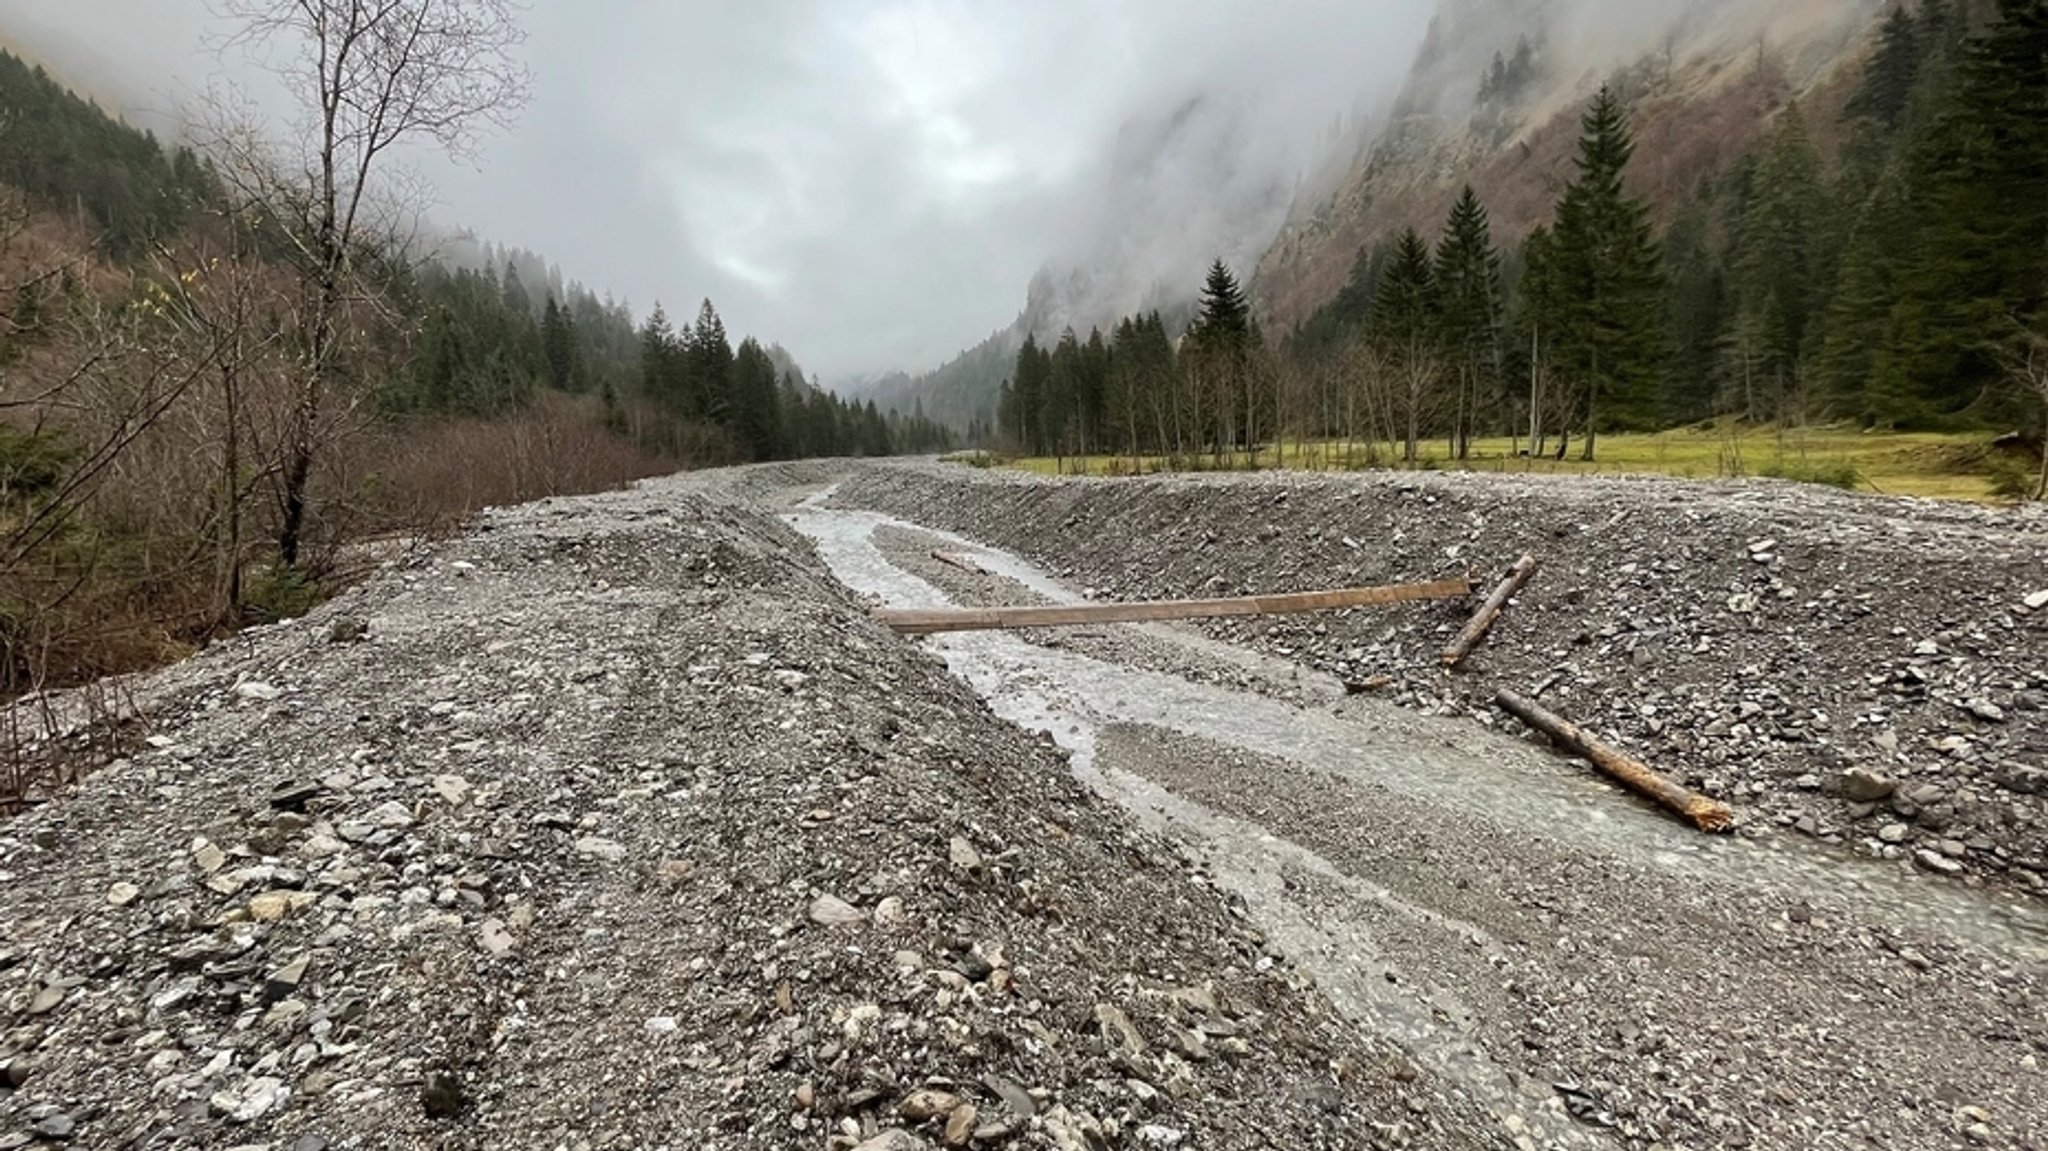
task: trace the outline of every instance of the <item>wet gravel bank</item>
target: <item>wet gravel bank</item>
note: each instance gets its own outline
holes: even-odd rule
[[[1354,682],[1386,677],[1386,697],[1411,707],[1511,726],[1489,706],[1499,687],[1526,691],[1756,819],[1926,871],[2048,894],[2048,596],[2048,514],[1874,498],[1786,484],[1414,474],[1327,477],[1292,474],[1065,480],[928,463],[858,469],[837,498],[1011,548],[1097,595],[1119,599],[1258,593],[1429,578],[1477,570],[1490,580],[1526,551],[1545,565],[1464,672],[1443,673],[1437,655],[1469,609],[1452,603],[1207,626],[1207,630]]]
[[[1074,781],[1060,755],[1004,723],[928,657],[879,629],[784,528],[741,505],[785,484],[793,472],[756,472],[650,484],[632,493],[532,505],[486,515],[470,533],[392,568],[305,620],[252,633],[138,684],[151,745],[0,834],[0,1147],[488,1148],[521,1147],[1061,1148],[1494,1147],[1512,1142],[1467,1100],[1344,1018],[1183,855]]]

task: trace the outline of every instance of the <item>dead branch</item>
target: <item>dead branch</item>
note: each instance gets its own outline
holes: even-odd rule
[[[1447,668],[1456,668],[1469,656],[1497,620],[1511,598],[1535,573],[1539,565],[1532,555],[1524,555],[1442,654],[1443,665]]]

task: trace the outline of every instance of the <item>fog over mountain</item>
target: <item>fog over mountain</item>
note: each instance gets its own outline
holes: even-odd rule
[[[1220,251],[1249,264],[1335,120],[1397,87],[1431,16],[1427,0],[1367,4],[1312,0],[1271,7],[1223,0],[996,0],[976,4],[910,0],[570,4],[543,0],[527,12],[536,97],[512,134],[493,141],[473,167],[426,165],[443,201],[436,217],[557,258],[571,274],[646,306],[658,296],[677,312],[710,295],[736,330],[773,331],[826,377],[933,365],[1016,314],[1026,284],[1042,267],[1105,266],[1104,301],[1135,301],[1155,279],[1184,279]],[[210,54],[203,41],[214,22],[206,0],[0,0],[0,26],[13,41],[98,96],[161,131],[210,80],[250,78],[248,62]],[[1136,183],[1111,179],[1135,159],[1144,161]]]

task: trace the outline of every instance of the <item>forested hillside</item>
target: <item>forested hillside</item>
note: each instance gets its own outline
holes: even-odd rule
[[[1571,178],[1525,242],[1507,242],[1471,185],[1429,234],[1410,227],[1359,251],[1343,289],[1296,329],[1240,336],[1241,289],[1222,266],[1211,276],[1203,314],[1173,355],[1174,330],[1137,316],[1110,333],[1024,347],[1013,366],[1001,430],[1029,453],[1219,453],[1282,438],[1337,437],[1413,460],[1431,437],[1460,459],[1475,437],[1514,437],[1523,452],[1595,455],[1600,432],[1667,427],[1719,416],[1782,424],[1844,419],[1867,427],[2020,430],[2038,449],[2047,396],[2040,393],[2048,283],[2048,2],[2005,0],[1980,14],[1946,0],[1893,8],[1832,109],[1786,100],[1757,150],[1698,183],[1681,205],[1659,205],[1640,193],[1628,84],[1609,84],[1582,106]],[[1502,54],[1471,80],[1483,103],[1517,90],[1542,56],[1533,48]]]
[[[246,622],[297,612],[358,564],[365,540],[433,531],[480,505],[602,488],[682,467],[809,455],[928,451],[948,442],[937,426],[845,402],[805,384],[788,352],[747,337],[734,344],[708,300],[677,330],[658,308],[641,324],[627,307],[567,281],[542,257],[459,241],[426,245],[363,229],[320,264],[277,170],[260,165],[268,152],[215,156],[129,128],[17,57],[0,52],[0,691],[10,696],[147,663]]]

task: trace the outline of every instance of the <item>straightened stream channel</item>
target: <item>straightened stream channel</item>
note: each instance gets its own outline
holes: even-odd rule
[[[1507,835],[1557,842],[1692,881],[1746,888],[1796,901],[1806,891],[1850,892],[1867,919],[1958,938],[2022,964],[2048,964],[2048,911],[2020,897],[1932,881],[1848,852],[1779,834],[1715,838],[1695,834],[1521,741],[1484,731],[1479,754],[1468,732],[1454,748],[1442,740],[1401,737],[1399,725],[1370,726],[1332,711],[1045,647],[1008,632],[966,632],[923,640],[1004,719],[1064,747],[1078,776],[1160,832],[1200,839],[1220,885],[1242,899],[1261,929],[1355,1019],[1401,1043],[1423,1066],[1471,1091],[1525,1147],[1611,1146],[1605,1136],[1571,1122],[1555,1098],[1537,1099],[1482,1050],[1453,991],[1390,980],[1368,930],[1313,913],[1290,895],[1281,877],[1289,870],[1313,874],[1386,911],[1480,940],[1485,933],[1354,876],[1262,827],[1212,811],[1098,758],[1098,736],[1113,725],[1141,725],[1277,758],[1343,779],[1358,780],[1491,824]],[[787,517],[843,585],[892,609],[959,607],[938,587],[894,564],[875,538],[877,530],[893,528],[934,536],[988,571],[1061,604],[1085,600],[1023,559],[963,537],[876,513],[828,506],[835,488],[811,495]],[[1147,624],[1137,630],[1198,657],[1301,685],[1310,699],[1340,700],[1342,685],[1293,665],[1174,626]]]

